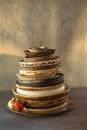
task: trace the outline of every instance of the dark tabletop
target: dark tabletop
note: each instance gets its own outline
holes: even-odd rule
[[[72,109],[70,111],[57,115],[59,114],[57,114],[53,116],[41,116],[27,115],[29,116],[21,115],[13,113],[6,108],[6,105],[9,99],[11,98],[12,94],[11,90],[5,91],[7,90],[1,91],[0,92],[0,130],[87,130],[87,88],[72,88],[70,93],[71,97],[75,100],[75,104],[74,104]]]

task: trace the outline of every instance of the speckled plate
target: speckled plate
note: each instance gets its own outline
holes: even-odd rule
[[[50,115],[63,113],[71,109],[74,103],[74,100],[72,99],[68,99],[66,103],[66,104],[63,105],[59,107],[59,106],[54,107],[50,108],[38,109],[29,108],[27,111],[22,111],[18,112],[14,110],[9,108],[7,104],[7,109],[13,112],[18,114],[31,115],[31,114],[36,115]]]

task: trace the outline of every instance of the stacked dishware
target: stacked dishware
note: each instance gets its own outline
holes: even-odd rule
[[[27,114],[33,113],[34,114],[51,114],[60,113],[66,111],[70,108],[70,104],[69,93],[70,89],[68,85],[66,85],[64,81],[64,76],[62,72],[61,74],[61,57],[55,55],[55,49],[49,49],[45,47],[37,47],[33,48],[29,48],[29,49],[24,51],[25,55],[25,56],[19,63],[19,72],[17,75],[16,87],[14,88],[13,89],[13,97],[8,103],[8,108],[13,111],[15,112]]]

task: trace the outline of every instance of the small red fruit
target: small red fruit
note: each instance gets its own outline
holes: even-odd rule
[[[21,111],[23,109],[24,105],[20,102],[16,101],[14,104],[14,109],[17,111]]]

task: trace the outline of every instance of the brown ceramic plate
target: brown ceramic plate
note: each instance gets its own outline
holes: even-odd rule
[[[64,97],[58,98],[47,100],[36,100],[38,101],[34,100],[26,100],[22,99],[18,98],[20,99],[16,98],[19,100],[26,103],[27,105],[27,106],[35,108],[46,108],[56,106],[56,105],[61,104],[67,101],[68,97],[69,96],[62,96]]]
[[[55,50],[56,49],[47,49],[42,51],[42,50],[38,52],[40,53],[33,53],[35,52],[33,48],[33,51],[31,53],[30,50],[26,50],[24,51],[26,59],[27,58],[40,57],[46,56],[54,54]],[[44,52],[45,52],[45,53],[44,54]]]
[[[9,108],[7,104],[8,111],[9,110],[15,113],[20,114],[28,115],[32,114],[37,115],[50,115],[63,113],[71,109],[73,104],[74,104],[74,103],[73,99],[68,99],[65,105],[64,105],[59,108],[59,106],[57,107],[56,105],[56,107],[41,109],[34,109],[32,108],[28,109],[28,111],[23,112],[25,111],[18,112],[14,110]]]

